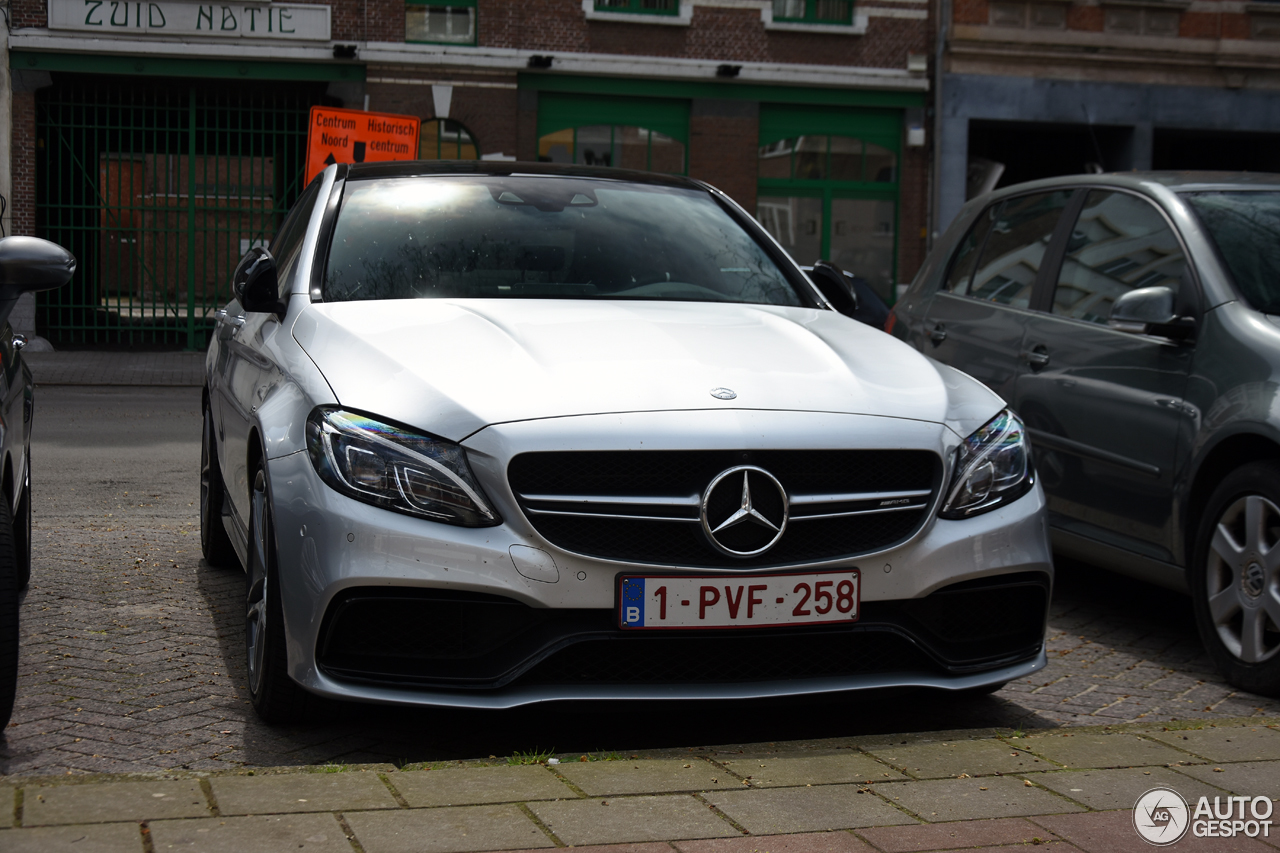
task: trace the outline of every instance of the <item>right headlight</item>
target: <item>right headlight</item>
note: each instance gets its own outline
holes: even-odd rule
[[[459,445],[340,409],[321,407],[312,411],[307,424],[308,451],[313,465],[327,485],[355,499],[388,509],[440,522],[470,527],[492,526],[500,522],[468,466],[465,453]]]
[[[963,519],[991,510],[1017,499],[1030,490],[1033,480],[1024,425],[1012,411],[1005,409],[965,439],[958,449],[955,469],[939,516],[949,519]]]

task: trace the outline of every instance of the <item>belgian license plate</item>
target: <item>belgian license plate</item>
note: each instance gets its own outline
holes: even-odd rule
[[[618,623],[625,629],[661,629],[726,628],[852,622],[858,619],[860,596],[860,573],[858,569],[842,569],[817,573],[765,575],[737,578],[723,576],[624,576],[620,578]]]

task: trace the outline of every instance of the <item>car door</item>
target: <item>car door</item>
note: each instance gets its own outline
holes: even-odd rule
[[[1071,189],[1015,196],[992,205],[979,216],[951,259],[942,287],[929,304],[923,326],[926,341],[924,353],[974,376],[1007,400],[1012,400],[1025,326],[1031,315],[1030,300],[1054,234],[1072,194]]]
[[[1189,435],[1191,414],[1183,399],[1195,347],[1156,336],[1124,331],[1108,326],[1111,304],[1124,293],[1139,288],[1170,286],[1184,314],[1194,310],[1196,291],[1180,241],[1164,215],[1147,199],[1126,191],[1097,189],[1084,196],[1063,251],[1062,264],[1038,297],[1036,310],[1027,320],[1021,363],[1012,403],[1028,426],[1041,479],[1048,495],[1051,525],[1160,560],[1172,561],[1176,548],[1172,518],[1172,493],[1180,433]]]
[[[233,515],[242,539],[247,532],[249,491],[248,444],[257,410],[281,378],[281,373],[265,351],[265,344],[281,327],[280,318],[269,312],[244,312],[238,299],[227,306],[227,315],[219,324],[217,331],[220,347],[220,357],[215,369],[219,372],[218,387],[221,397],[219,439],[220,463]],[[317,178],[302,196],[282,225],[269,249],[276,262],[281,299],[287,303],[304,240],[316,203],[321,181]]]

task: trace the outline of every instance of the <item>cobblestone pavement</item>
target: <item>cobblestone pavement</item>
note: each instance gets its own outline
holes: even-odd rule
[[[832,738],[817,741],[608,753],[514,756],[510,759],[408,765],[366,764],[283,769],[24,778],[0,789],[0,847],[10,852],[149,853],[177,848],[207,853],[269,853],[300,849],[338,853],[472,853],[572,846],[587,853],[902,853],[965,849],[1009,851],[1041,846],[1059,853],[1138,853],[1154,843],[1176,845],[1177,850],[1275,853],[1280,833],[1273,833],[1274,796],[1280,783],[1280,720],[1248,718],[1204,724],[1076,727],[1028,735],[981,730]]]
[[[0,774],[19,776],[184,769],[203,770],[342,762],[404,763],[550,749],[582,752],[760,742],[998,726],[1011,730],[1139,721],[1202,720],[1280,714],[1280,702],[1234,692],[1219,680],[1199,647],[1185,598],[1082,565],[1063,565],[1051,616],[1048,668],[989,697],[969,699],[904,694],[837,701],[718,705],[555,707],[496,713],[425,712],[354,705],[329,705],[316,723],[296,728],[267,728],[255,719],[243,693],[241,572],[211,569],[200,562],[196,511],[200,421],[198,388],[39,388],[33,450],[36,545],[32,583],[23,600],[20,676],[16,712],[0,743]]]

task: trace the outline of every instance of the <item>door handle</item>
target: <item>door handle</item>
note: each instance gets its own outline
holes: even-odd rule
[[[947,335],[944,324],[940,323],[935,323],[933,327],[928,332],[928,337],[935,347],[940,344],[946,339]]]
[[[1037,345],[1031,349],[1023,351],[1020,355],[1023,361],[1027,363],[1033,371],[1041,369],[1047,366],[1050,362],[1050,357],[1046,347],[1042,345]]]

